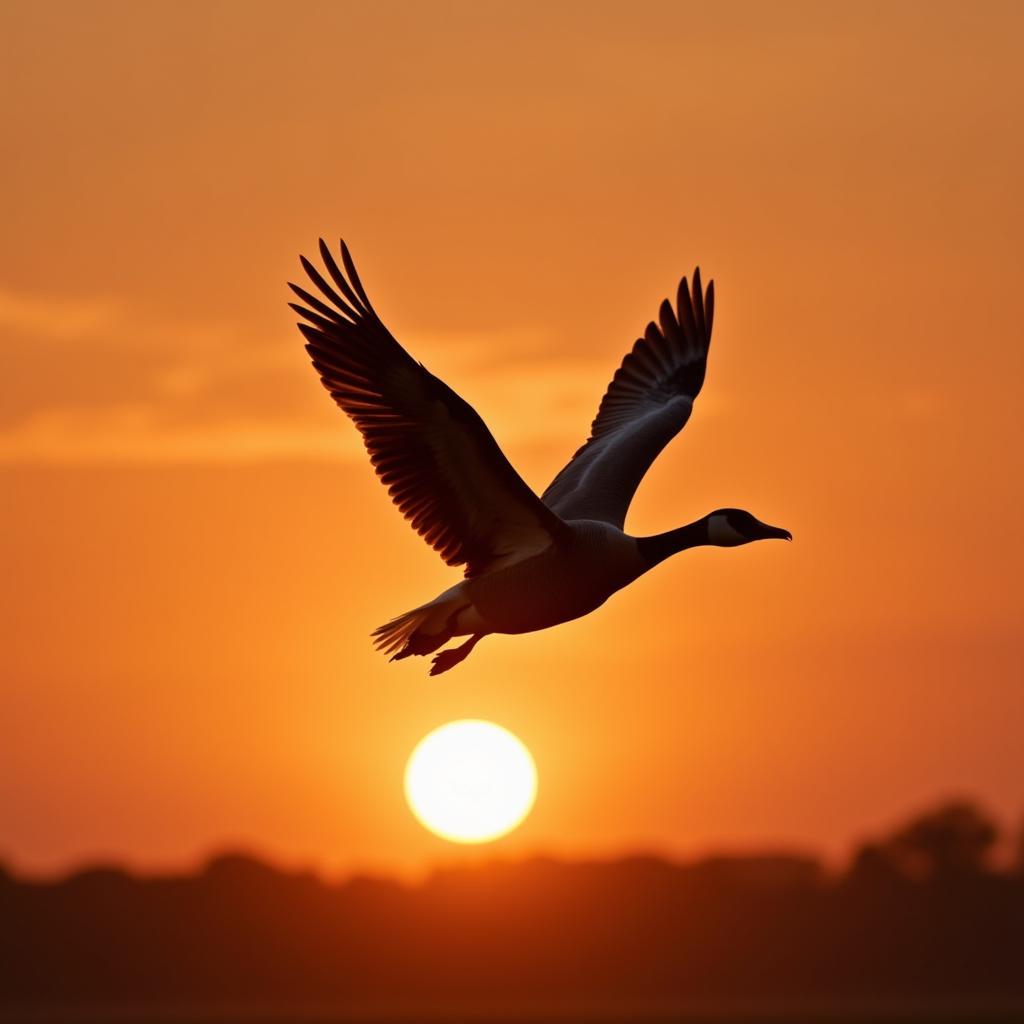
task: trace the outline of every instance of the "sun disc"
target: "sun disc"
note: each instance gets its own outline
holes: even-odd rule
[[[537,777],[534,761],[524,744],[508,730],[492,722],[481,720],[460,720],[448,723],[434,730],[421,740],[410,757],[405,771],[405,795],[414,815],[428,830],[450,841],[465,843],[488,842],[506,834],[520,824],[532,807],[536,797]]]

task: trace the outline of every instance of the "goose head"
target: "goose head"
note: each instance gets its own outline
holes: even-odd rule
[[[745,510],[730,508],[725,508],[714,511],[705,517],[707,532],[708,544],[716,546],[731,547],[766,539],[777,539],[792,540],[792,534],[787,530],[764,523]]]

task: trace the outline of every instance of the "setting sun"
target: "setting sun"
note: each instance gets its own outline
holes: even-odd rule
[[[451,842],[478,843],[494,840],[515,828],[528,814],[536,798],[537,776],[533,758],[520,740],[509,731],[491,722],[479,720],[459,720],[441,726],[422,739],[410,756],[405,775],[406,798],[417,819],[429,830]]]

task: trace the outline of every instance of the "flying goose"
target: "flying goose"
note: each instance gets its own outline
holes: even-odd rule
[[[375,629],[375,646],[394,660],[435,653],[430,674],[443,673],[465,659],[480,639],[491,633],[519,634],[543,629],[584,615],[674,553],[700,545],[731,547],[766,538],[792,539],[789,531],[765,524],[746,511],[723,507],[686,526],[653,536],[635,538],[622,531],[628,506],[643,476],[664,447],[685,425],[704,380],[713,319],[714,282],[703,291],[698,267],[690,289],[685,276],[679,285],[675,310],[667,300],[618,368],[601,402],[589,436],[539,499],[509,462],[480,416],[470,405],[405,351],[373,310],[344,241],[339,246],[344,273],[322,239],[318,248],[331,283],[303,255],[301,264],[321,298],[290,282],[289,286],[304,305],[288,303],[305,321],[298,324],[323,385],[360,431],[374,468],[403,515],[450,566],[465,566],[465,578],[432,600]],[[452,637],[469,637],[462,645],[438,652]]]

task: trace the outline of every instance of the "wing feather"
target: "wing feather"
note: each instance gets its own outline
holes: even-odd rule
[[[298,323],[314,366],[327,390],[360,430],[375,470],[403,515],[448,564],[466,566],[466,576],[475,576],[530,556],[565,538],[568,526],[537,497],[510,464],[480,416],[446,384],[410,357],[379,319],[370,302],[346,246],[341,242],[343,272],[321,239],[320,253],[332,284],[303,256],[299,260],[322,299],[291,283],[290,288],[305,305],[288,303],[306,321]]]
[[[622,528],[632,496],[655,458],[686,423],[704,380],[714,311],[714,286],[712,281],[704,292],[698,267],[694,274],[692,291],[685,277],[680,281],[675,310],[666,298],[659,307],[657,324],[652,321],[624,359],[603,397],[588,439],[546,489],[542,500],[564,520],[598,519]]]

